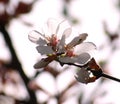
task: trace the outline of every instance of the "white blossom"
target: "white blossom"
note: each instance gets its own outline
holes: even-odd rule
[[[86,63],[90,60],[91,56],[89,53],[89,51],[96,49],[96,45],[91,42],[82,42],[87,38],[88,34],[87,33],[83,33],[78,35],[79,36],[74,37],[72,41],[67,44],[66,45],[66,40],[69,35],[71,34],[72,30],[71,26],[70,25],[69,26],[67,21],[57,22],[57,21],[53,19],[49,19],[45,25],[42,30],[44,31],[40,32],[37,32],[39,31],[33,30],[28,36],[29,40],[37,44],[36,50],[42,55],[46,55],[47,56],[46,58],[41,60],[36,64],[33,66],[36,68],[41,68],[47,66],[51,61],[55,60],[59,62],[64,64],[67,63],[76,63],[84,65]],[[77,46],[79,46],[79,52],[75,52],[74,48]]]
[[[76,80],[82,83],[83,83],[87,84],[90,77],[90,72],[85,69],[86,68],[83,68],[79,69],[79,70],[76,74],[75,76]]]

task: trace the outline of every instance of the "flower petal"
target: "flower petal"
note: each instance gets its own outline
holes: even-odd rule
[[[56,33],[55,33],[59,38],[63,36],[61,35],[66,35],[68,37],[71,33],[71,29],[72,31],[70,24],[69,25],[68,21],[64,20],[62,21],[58,24],[58,25],[56,29]]]
[[[37,62],[34,66],[35,69],[37,69],[45,67],[51,62],[47,61],[45,60],[47,59],[41,59],[41,60]]]
[[[47,22],[48,30],[51,34],[56,34],[56,32],[58,25],[59,25],[57,20],[50,18],[50,20],[49,18]]]
[[[31,31],[28,35],[28,39],[34,43],[39,44],[46,44],[46,41],[42,38],[44,38],[44,35],[41,33],[35,30]]]
[[[83,53],[78,56],[72,57],[65,57],[67,56],[63,57],[59,57],[59,61],[62,63],[77,63],[81,65],[84,65],[85,64],[90,60],[91,56],[87,53]]]
[[[82,53],[78,56],[76,56],[76,62],[83,65],[87,63],[90,59],[91,58],[90,54],[86,53]]]
[[[63,35],[60,41],[57,46],[58,51],[56,52],[60,53],[65,52],[65,46],[64,48],[65,44],[65,35]]]
[[[53,52],[52,47],[50,46],[37,46],[36,48],[39,53],[41,53],[41,55],[45,54],[49,55],[47,54],[52,54]]]
[[[67,37],[71,34],[72,30],[71,28],[68,28],[64,30],[63,35],[65,35]]]
[[[66,20],[62,20],[64,21],[61,21],[58,25],[56,29],[55,34],[58,34],[60,27],[60,25]]]
[[[75,63],[76,62],[76,58],[72,57],[60,57],[59,60],[61,63]]]
[[[95,44],[91,42],[84,42],[75,47],[74,52],[75,53],[79,55],[80,54],[85,52],[89,52],[97,49]]]
[[[77,45],[81,43],[85,40],[88,35],[87,33],[82,33],[84,34],[81,34],[73,39],[70,43],[67,44],[68,49],[69,48],[72,48]]]
[[[75,76],[76,80],[82,83],[88,84],[87,83],[89,82],[87,81],[89,78],[90,73],[84,68],[81,68],[76,74]]]
[[[42,46],[47,44],[47,41],[40,38],[39,39],[37,42],[37,45],[38,43],[41,47]]]

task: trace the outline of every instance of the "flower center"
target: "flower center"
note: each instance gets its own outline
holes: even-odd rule
[[[75,56],[75,55],[72,50],[67,50],[66,55],[67,56],[71,57]]]
[[[56,47],[56,46],[58,42],[58,40],[55,34],[53,34],[50,41],[50,45],[54,47]]]

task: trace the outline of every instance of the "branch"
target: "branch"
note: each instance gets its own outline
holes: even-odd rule
[[[28,88],[28,84],[30,80],[25,74],[23,70],[20,62],[17,56],[14,48],[12,44],[12,42],[10,38],[9,34],[5,28],[5,26],[0,26],[0,30],[3,35],[5,41],[8,46],[9,49],[11,54],[12,59],[11,60],[10,67],[11,67],[15,69],[20,73],[21,77],[23,80],[25,85],[30,97],[28,104],[37,104],[37,102],[36,97],[34,92]]]
[[[115,81],[120,82],[120,79],[113,77],[104,73],[103,72],[101,76]]]
[[[61,65],[68,64],[68,65],[72,65],[80,68],[82,68],[82,67],[85,68],[86,70],[91,71],[93,75],[96,76],[97,79],[101,77],[104,77],[115,81],[120,82],[120,79],[114,77],[106,74],[103,72],[102,69],[98,66],[95,61],[92,60],[90,60],[91,61],[85,64],[85,65],[78,65],[78,64],[74,64],[74,63],[62,63],[62,62],[60,62],[61,63]],[[91,63],[93,61],[93,63]],[[90,66],[92,66],[91,68]],[[90,65],[90,66],[89,66]],[[92,68],[93,67],[93,68]]]

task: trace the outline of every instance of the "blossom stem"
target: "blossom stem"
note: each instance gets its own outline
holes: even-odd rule
[[[101,77],[104,77],[115,81],[120,82],[120,79],[113,77],[104,73],[103,72]]]
[[[95,71],[90,69],[90,70],[93,74],[99,78],[102,77],[104,77],[115,81],[120,82],[120,79],[116,78],[106,74],[107,73],[103,73],[102,70]],[[73,63],[61,63],[64,65],[65,64],[72,65],[77,67],[81,67],[79,68],[86,66],[84,65],[85,66],[79,65],[77,65]],[[87,65],[87,64],[86,63],[86,65]]]

